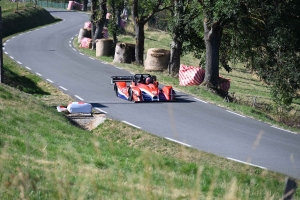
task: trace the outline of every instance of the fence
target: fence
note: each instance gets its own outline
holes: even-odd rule
[[[23,2],[35,4],[42,7],[58,8],[61,9],[67,9],[69,1],[43,1],[35,0],[37,1],[31,0],[23,0],[25,1],[21,1]]]

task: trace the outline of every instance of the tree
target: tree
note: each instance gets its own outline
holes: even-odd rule
[[[167,0],[133,0],[132,3],[133,23],[134,21],[135,35],[136,40],[135,51],[135,59],[138,64],[143,64],[144,44],[145,39],[144,26],[155,13],[162,11],[168,8],[169,8]]]
[[[86,11],[87,11],[88,0],[83,0],[83,9],[81,10]]]
[[[126,0],[108,0],[108,4],[110,7],[110,11],[108,11],[112,14],[110,22],[111,21],[108,25],[109,32],[113,35],[113,40],[115,45],[118,42],[117,37],[117,36],[120,32],[120,25],[121,15],[122,11],[126,5]]]
[[[245,66],[253,70],[262,79],[271,85],[271,90],[275,102],[287,105],[291,103],[293,98],[300,98],[298,93],[299,89],[300,72],[299,67],[299,47],[300,41],[299,37],[300,33],[299,29],[300,21],[299,17],[300,9],[300,2],[295,0],[280,0],[276,1],[266,0],[230,0],[226,1],[220,0],[198,0],[203,9],[203,21],[204,39],[206,52],[205,67],[206,72],[204,81],[209,87],[218,88],[219,62],[228,72],[232,69],[229,66],[229,61],[236,60],[245,64]]]
[[[195,25],[195,21],[199,16],[200,11],[199,7],[194,0],[173,0],[173,9],[171,9],[171,16],[169,22],[169,32],[171,35],[172,40],[171,47],[170,59],[169,64],[169,74],[175,76],[178,74],[180,66],[180,57],[183,52],[189,52],[191,49],[188,47],[184,48],[184,43],[186,42],[189,44],[196,42],[195,45],[197,44],[201,46],[202,42],[202,38],[199,37],[199,32],[196,32],[200,29],[194,27]]]
[[[107,0],[102,0],[96,1],[98,0],[92,0],[92,5],[91,10],[92,14],[91,15],[90,20],[92,24],[92,48],[95,49],[96,47],[96,42],[95,44],[96,39],[100,39],[103,38],[103,33],[102,35],[103,28],[105,24],[106,20],[107,8]]]

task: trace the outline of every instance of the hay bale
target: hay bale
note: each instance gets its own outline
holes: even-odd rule
[[[94,42],[96,42],[96,57],[105,56],[109,56],[110,54],[113,43],[113,40],[111,39],[98,39]]]
[[[135,44],[125,43],[117,43],[115,50],[115,53],[113,62],[124,63],[131,63],[135,61]]]
[[[170,52],[169,50],[154,48],[149,48],[147,52],[147,56],[145,61],[144,64],[145,70],[150,71],[162,71],[168,68],[168,65],[170,57]]]
[[[83,37],[87,38],[91,38],[91,30],[86,29],[82,28],[81,28],[78,35],[78,43],[81,43],[82,38],[85,38]]]

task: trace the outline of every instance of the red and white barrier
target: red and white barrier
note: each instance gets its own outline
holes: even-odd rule
[[[230,79],[223,78],[222,76],[219,76],[219,83],[221,91],[222,91],[226,93],[228,93],[228,91],[230,87]]]
[[[199,85],[203,82],[205,74],[205,70],[204,70],[200,67],[187,66],[181,63],[179,73],[179,77],[180,85],[185,86],[195,85]]]
[[[87,30],[91,29],[91,24],[92,26],[91,22],[85,22],[84,25],[84,29],[89,29]]]
[[[108,38],[108,29],[107,28],[103,28],[102,35],[103,33],[103,38],[106,39]]]
[[[79,47],[82,48],[90,48],[91,40],[91,38],[87,38],[85,37],[81,39],[81,42]]]
[[[70,103],[67,107],[67,111],[68,109],[69,113],[83,113],[90,114],[92,111],[92,105],[88,103],[82,102],[74,102]]]
[[[122,19],[120,21],[120,26],[123,30],[124,29],[126,25],[126,21]]]
[[[57,106],[57,111],[60,112],[67,112],[72,114],[73,113],[78,113],[91,114],[93,108],[91,104],[83,102],[70,102],[67,107],[63,106]]]
[[[179,73],[179,77],[180,85],[184,86],[199,85],[204,81],[205,74],[205,70],[199,67],[188,66],[181,64],[180,67]],[[219,82],[220,90],[224,92],[224,93],[228,93],[228,91],[230,87],[230,79],[223,78],[222,76],[219,76]]]
[[[69,3],[67,9],[68,10],[82,10],[83,4],[81,4],[75,1],[69,1]]]

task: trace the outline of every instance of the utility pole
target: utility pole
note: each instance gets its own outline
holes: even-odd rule
[[[0,83],[4,83],[4,74],[3,59],[3,51],[2,36],[2,9],[0,5]]]

